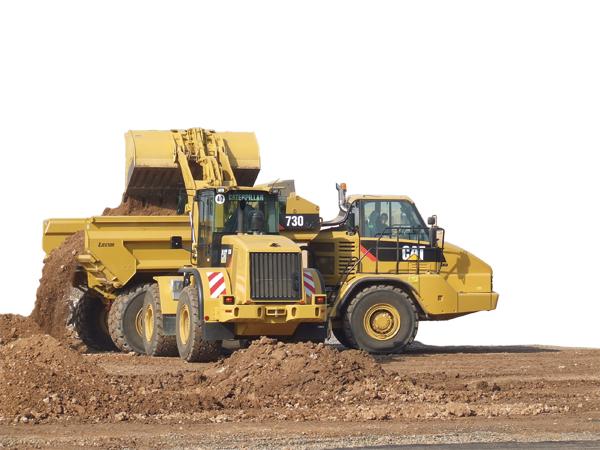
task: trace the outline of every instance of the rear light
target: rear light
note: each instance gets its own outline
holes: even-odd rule
[[[235,297],[230,295],[227,295],[223,296],[223,303],[227,305],[233,305],[235,302]]]
[[[326,295],[316,295],[315,294],[314,299],[315,304],[322,305],[326,303]]]

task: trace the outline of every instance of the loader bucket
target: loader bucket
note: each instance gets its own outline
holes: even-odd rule
[[[139,196],[168,194],[183,188],[183,179],[178,165],[175,161],[176,141],[176,135],[181,132],[176,131],[130,131],[125,134],[126,146],[126,186],[125,191],[127,195]],[[259,148],[254,133],[246,132],[223,132],[218,134],[224,139],[227,153],[238,185],[243,186],[253,186],[260,170],[260,159]],[[198,166],[195,174],[199,180],[203,178]]]

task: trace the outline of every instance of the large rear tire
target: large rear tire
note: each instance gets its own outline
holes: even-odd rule
[[[160,296],[158,284],[153,284],[147,289],[144,301],[143,314],[144,346],[146,354],[153,356],[176,356],[178,352],[176,338],[174,335],[165,335],[164,328],[163,315],[161,309]]]
[[[344,332],[351,345],[371,353],[399,353],[414,341],[418,328],[418,313],[411,298],[404,290],[388,285],[374,285],[359,291],[350,302],[343,319]]]
[[[108,326],[110,335],[117,348],[125,352],[133,352],[144,354],[145,350],[142,336],[143,332],[143,309],[146,292],[153,284],[142,284],[124,291],[114,300],[108,315]]]
[[[92,291],[84,291],[80,299],[74,304],[70,323],[71,323],[79,339],[89,348],[102,351],[112,351],[116,349],[108,330],[108,309],[101,297]]]
[[[187,286],[182,290],[178,303],[176,322],[176,334],[177,346],[180,357],[186,361],[191,362],[204,362],[217,360],[221,353],[222,341],[205,341],[203,338],[203,323],[202,316],[203,312],[199,310],[199,298],[196,286]]]

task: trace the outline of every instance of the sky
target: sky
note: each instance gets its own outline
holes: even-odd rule
[[[595,228],[600,215],[597,204],[600,107],[600,4],[592,1],[359,1],[214,1],[101,1],[0,2],[0,169],[4,205],[0,227],[2,238],[0,273],[3,285],[0,313],[30,313],[42,267],[42,220],[52,217],[88,217],[119,203],[124,186],[124,133],[130,129],[210,128],[222,131],[255,131],[261,148],[262,170],[259,180],[296,179],[297,193],[319,204],[326,220],[337,214],[335,182],[347,182],[349,193],[410,195],[424,217],[436,213],[448,240],[482,258],[494,268],[494,289],[500,293],[498,309],[444,322],[422,323],[416,340],[434,345],[533,344],[600,347],[600,294],[596,287],[600,246]]]

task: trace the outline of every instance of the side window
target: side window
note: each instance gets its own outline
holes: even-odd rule
[[[360,219],[359,208],[358,203],[353,203],[350,209],[350,212],[348,216],[347,225],[348,229],[353,229],[358,226],[360,230]]]
[[[386,201],[364,201],[361,228],[361,235],[368,237],[376,237],[390,233],[389,227],[390,225],[390,202]]]

